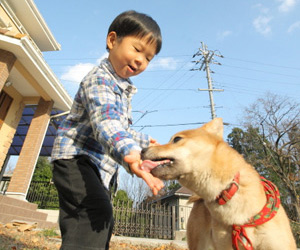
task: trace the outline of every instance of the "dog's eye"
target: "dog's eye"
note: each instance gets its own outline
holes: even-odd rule
[[[178,136],[173,139],[173,143],[176,143],[182,139],[183,138]]]

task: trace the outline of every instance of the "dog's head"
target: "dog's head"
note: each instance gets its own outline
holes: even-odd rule
[[[194,174],[196,168],[205,170],[211,163],[211,157],[213,154],[218,143],[223,140],[223,123],[221,118],[217,118],[197,129],[183,131],[175,134],[167,144],[156,146],[152,146],[142,151],[142,159],[146,160],[144,166],[156,177],[166,180],[176,179],[183,180],[190,174]]]

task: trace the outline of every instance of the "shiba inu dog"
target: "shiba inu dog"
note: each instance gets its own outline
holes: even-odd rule
[[[187,225],[187,237],[189,250],[208,250],[212,249],[219,250],[239,249],[244,250],[295,250],[296,246],[287,216],[280,202],[279,192],[276,186],[259,175],[254,168],[245,161],[242,156],[227,144],[223,139],[223,123],[221,118],[217,118],[197,129],[188,130],[177,133],[171,138],[170,142],[164,145],[153,146],[143,150],[142,157],[144,161],[142,167],[146,171],[150,171],[155,176],[164,180],[176,179],[184,186],[194,192],[197,196],[192,199],[194,203]]]

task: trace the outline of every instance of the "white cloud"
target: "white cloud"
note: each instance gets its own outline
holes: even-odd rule
[[[300,21],[298,21],[296,22],[291,25],[290,26],[287,31],[288,33],[292,33],[295,29],[299,29],[300,27]]]
[[[227,31],[219,32],[217,35],[217,36],[219,40],[223,40],[224,39],[232,34],[232,31],[226,30]]]
[[[97,65],[100,64],[100,60],[101,62],[104,58],[108,58],[108,52],[106,52],[98,59],[97,60]]]
[[[71,82],[80,83],[80,82],[83,78],[95,65],[95,64],[89,63],[79,63],[75,65],[68,67],[65,73],[61,76],[61,80],[69,81]],[[96,65],[98,65],[102,59],[106,58],[108,55],[108,53],[106,52],[98,59],[96,61]]]
[[[64,73],[61,77],[62,80],[75,82],[78,83],[83,79],[83,77],[96,65],[89,63],[80,63],[78,64],[77,64],[68,68],[67,72]]]
[[[264,16],[260,16],[255,19],[254,18],[253,24],[256,30],[256,31],[265,36],[269,35],[271,32],[271,28],[270,24],[269,24],[272,18],[270,17]]]
[[[96,64],[88,63],[79,63],[75,65],[68,67],[66,71],[61,77],[60,79],[65,81],[74,82],[74,84],[79,84],[80,82],[83,78],[95,65]],[[161,57],[153,60],[149,65],[147,69],[150,70],[156,69],[173,70],[177,68],[178,62],[178,61],[171,57]],[[98,65],[102,59],[108,56],[108,54],[106,53],[98,59],[97,60],[96,65]]]
[[[156,59],[154,59],[150,64],[149,63],[148,70],[159,69],[164,69],[173,70],[177,68],[177,64],[179,63],[173,58],[171,57],[161,57]]]
[[[281,1],[281,3],[278,8],[279,11],[282,12],[289,12],[296,4],[296,0],[278,0],[280,3]]]
[[[253,7],[258,9],[260,13],[264,14],[268,14],[269,12],[269,8],[268,8],[263,5],[259,3],[259,4],[254,5]]]

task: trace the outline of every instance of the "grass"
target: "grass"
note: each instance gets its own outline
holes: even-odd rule
[[[57,229],[53,228],[51,229],[45,229],[41,230],[40,235],[44,236],[45,237],[51,237],[49,238],[54,237],[59,237],[59,234],[57,233]]]
[[[32,230],[20,232],[17,227],[8,228],[4,225],[0,224],[0,250],[58,250],[60,247],[60,236],[54,228],[50,229],[36,230]],[[172,244],[164,244],[153,246],[142,244],[133,244],[129,242],[119,242],[112,240],[110,246],[110,250],[188,250],[177,246]],[[155,239],[152,240],[155,242]]]

